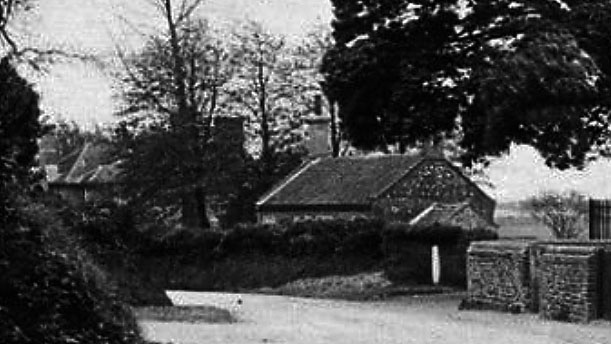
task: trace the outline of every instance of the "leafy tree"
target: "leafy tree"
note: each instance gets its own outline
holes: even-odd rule
[[[259,22],[248,21],[234,34],[236,42],[234,46],[235,63],[239,66],[235,75],[227,86],[229,94],[228,104],[230,111],[250,114],[251,129],[259,139],[261,147],[260,154],[261,159],[272,169],[271,162],[275,153],[294,146],[301,140],[300,127],[301,129],[300,115],[306,111],[308,103],[304,99],[304,87],[308,86],[296,74],[298,62],[296,58],[297,51],[290,48],[284,37],[270,32]]]
[[[143,343],[137,323],[130,309],[118,299],[105,276],[76,244],[51,211],[28,197],[28,188],[36,179],[33,169],[37,150],[37,139],[46,129],[40,122],[39,96],[25,79],[21,77],[10,61],[12,57],[10,53],[0,59],[0,273],[3,277],[0,282],[0,342],[9,344],[50,343]],[[19,0],[0,0],[0,39],[16,51],[16,46],[5,28],[15,10],[27,3]]]
[[[339,104],[339,113],[350,140],[359,147],[372,148],[396,143],[405,146],[432,139],[455,138],[464,149],[463,160],[467,163],[507,152],[512,143],[532,145],[543,155],[548,165],[559,168],[581,167],[596,154],[608,154],[609,75],[611,63],[607,52],[611,47],[611,5],[605,1],[531,1],[393,0],[353,1],[333,0],[335,18],[333,22],[335,45],[325,54],[322,71],[325,76],[325,93]]]
[[[15,210],[15,200],[28,186],[33,180],[32,168],[35,164],[35,157],[37,153],[37,137],[42,134],[44,129],[39,120],[41,113],[39,107],[39,97],[30,84],[18,74],[14,67],[10,63],[7,57],[0,59],[0,224],[11,220]]]
[[[585,231],[585,222],[588,210],[586,197],[575,191],[564,193],[551,192],[547,191],[537,196],[530,198],[526,205],[530,210],[533,216],[540,221],[550,229],[556,238],[563,239],[577,238]]]
[[[229,142],[223,142],[212,135],[212,120],[217,111],[220,89],[231,73],[228,62],[229,56],[220,41],[210,36],[207,24],[191,17],[202,1],[186,0],[175,3],[169,0],[154,1],[167,26],[167,33],[152,37],[142,51],[131,57],[122,56],[126,75],[123,79],[126,89],[123,95],[128,107],[123,112],[124,120],[117,132],[123,146],[125,181],[127,190],[134,200],[146,209],[157,206],[167,209],[177,205],[181,213],[182,224],[187,227],[207,227],[206,204],[207,191],[215,185],[223,185],[241,158],[239,150],[231,149]]]

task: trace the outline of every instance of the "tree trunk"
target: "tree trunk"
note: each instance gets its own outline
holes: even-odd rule
[[[338,157],[340,152],[340,141],[338,133],[337,122],[337,106],[335,101],[329,98],[329,102],[331,121],[331,137],[332,157]]]
[[[202,229],[209,228],[210,224],[206,210],[206,196],[203,187],[197,187],[196,189],[190,192],[186,192],[182,197],[182,214],[181,223],[186,228],[198,228]]]
[[[187,91],[187,77],[186,64],[181,49],[175,20],[173,17],[171,0],[164,0],[164,6],[165,14],[169,32],[173,69],[174,93],[177,103],[177,113],[171,118],[170,122],[174,130],[187,136],[185,138],[186,144],[200,145],[198,138],[198,131],[196,123],[199,114],[194,109],[192,103],[190,107]],[[205,208],[205,196],[202,198],[203,189],[199,186],[192,191],[186,191],[182,196],[182,224],[188,228],[196,228],[208,223]],[[192,147],[194,152],[201,151],[196,147]],[[198,157],[185,157],[196,159]]]
[[[258,64],[258,73],[257,77],[259,85],[259,111],[261,115],[261,128],[262,150],[262,158],[264,165],[267,169],[271,166],[268,166],[271,162],[270,134],[269,129],[269,123],[268,114],[266,106],[266,86],[264,78],[263,62],[261,59]]]
[[[194,193],[185,192],[182,196],[182,213],[181,222],[184,228],[196,228],[199,224],[199,217],[197,213],[197,203],[195,200]]]
[[[207,208],[206,195],[205,191],[203,187],[200,186],[195,189],[195,195],[197,211],[198,219],[197,218],[199,228],[205,229],[210,227],[210,223],[207,214]]]
[[[180,126],[188,122],[189,113],[188,109],[186,89],[186,78],[185,63],[181,51],[176,25],[173,17],[171,0],[165,0],[165,12],[170,38],[171,52],[172,56],[175,92],[178,108],[177,118],[172,118],[171,123],[175,126]]]

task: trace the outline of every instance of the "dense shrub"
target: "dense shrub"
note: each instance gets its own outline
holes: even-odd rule
[[[255,254],[272,255],[279,253],[283,244],[280,229],[277,227],[266,225],[238,225],[231,230],[226,232],[220,243],[219,252],[222,257],[250,254]]]
[[[0,343],[93,343],[142,343],[137,324],[129,307],[124,304],[118,296],[116,288],[108,280],[106,275],[89,259],[87,255],[48,212],[43,206],[29,205],[20,216],[22,222],[6,225],[0,232],[0,304]]]
[[[132,306],[164,306],[171,305],[171,301],[165,293],[162,287],[151,282],[150,276],[142,274],[137,264],[136,254],[137,248],[145,242],[154,242],[154,237],[145,235],[136,231],[132,219],[131,209],[112,202],[90,203],[81,208],[62,209],[62,221],[79,245],[85,249],[94,261],[108,273],[108,278],[117,288],[118,293]],[[187,239],[181,238],[178,242],[182,245],[191,242]]]

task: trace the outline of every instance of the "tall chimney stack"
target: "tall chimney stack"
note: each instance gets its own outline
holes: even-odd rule
[[[312,159],[331,155],[330,132],[330,124],[331,118],[323,115],[322,106],[322,98],[320,94],[317,94],[314,98],[314,104],[313,113],[304,119],[306,126],[305,134],[306,133],[305,145],[308,152],[308,157]]]

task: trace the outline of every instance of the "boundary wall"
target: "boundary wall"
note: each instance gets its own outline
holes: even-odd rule
[[[490,309],[520,313],[526,311],[538,313],[542,318],[575,322],[586,322],[601,318],[611,319],[611,241],[532,241],[503,240],[472,243],[468,251],[467,264],[467,296],[463,304],[464,308],[479,309]]]

